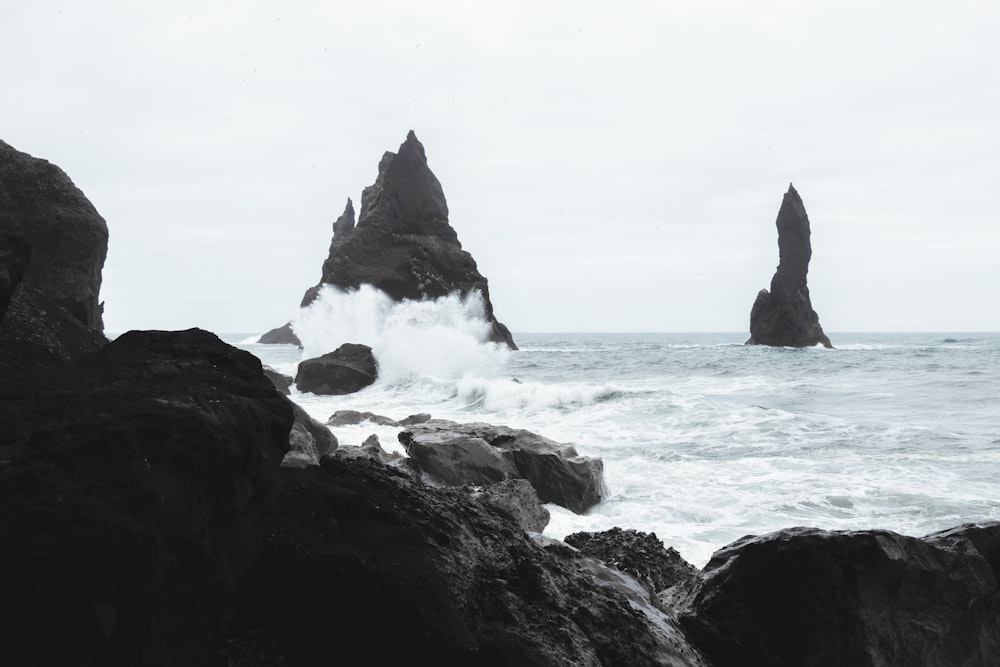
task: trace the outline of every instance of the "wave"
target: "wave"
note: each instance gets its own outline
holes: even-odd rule
[[[457,293],[431,300],[397,302],[383,292],[370,285],[362,285],[359,289],[344,290],[325,284],[313,303],[302,309],[291,326],[303,345],[303,358],[312,358],[334,350],[344,343],[362,343],[371,347],[379,367],[379,382],[390,386],[411,384],[421,378],[453,381],[469,375],[493,377],[499,374],[511,353],[505,346],[489,341],[491,325],[487,319],[482,295],[475,291],[464,297]]]

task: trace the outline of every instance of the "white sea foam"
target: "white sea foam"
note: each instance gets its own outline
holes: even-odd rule
[[[325,284],[314,302],[302,310],[291,326],[303,345],[303,358],[312,358],[332,351],[344,343],[362,343],[370,346],[379,366],[380,382],[387,385],[409,384],[425,379],[454,381],[469,375],[494,377],[505,363],[509,352],[506,347],[489,341],[491,323],[487,320],[482,295],[474,291],[464,298],[456,293],[433,300],[396,302],[383,292],[369,285],[352,290],[343,290]]]

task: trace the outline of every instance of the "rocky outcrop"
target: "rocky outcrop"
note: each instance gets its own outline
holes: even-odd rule
[[[333,225],[333,234],[328,257],[323,265],[320,284],[307,290],[302,301],[304,307],[314,300],[322,283],[346,289],[358,288],[362,284],[373,285],[397,301],[431,299],[457,292],[464,296],[477,290],[483,297],[486,318],[492,326],[490,339],[516,349],[510,330],[496,319],[490,298],[487,278],[480,274],[473,256],[463,249],[456,232],[449,223],[449,212],[441,185],[428,166],[424,148],[411,130],[397,153],[385,152],[379,165],[375,183],[365,189],[362,195],[361,210],[356,222],[353,204],[349,198],[344,212]],[[269,334],[271,340],[292,332],[279,329]]]
[[[715,553],[695,587],[680,618],[689,636],[715,665],[748,666],[850,665],[855,666],[896,665],[950,666],[955,665],[993,665],[1000,652],[1000,601],[997,582],[1000,571],[1000,522],[979,526],[965,526],[917,539],[885,531],[832,532],[806,528],[788,529],[760,537],[746,537]]]
[[[684,560],[676,550],[664,546],[661,540],[653,533],[645,533],[634,530],[624,530],[618,527],[595,533],[580,532],[567,535],[564,541],[589,556],[599,559],[608,565],[629,573],[645,586],[650,593],[654,594],[693,579],[698,575],[698,570]]]
[[[0,140],[0,232],[22,237],[31,248],[31,261],[24,272],[23,285],[39,292],[85,326],[103,332],[102,307],[99,301],[103,265],[107,254],[108,229],[104,220],[85,196],[62,170],[49,162],[23,153]]]
[[[541,533],[548,524],[550,519],[550,513],[542,504],[530,482],[523,479],[510,479],[482,487],[474,487],[471,495],[474,499],[510,516],[525,530],[530,532]]]
[[[598,503],[607,492],[603,477],[603,462],[599,459],[579,455],[572,445],[561,444],[529,431],[480,423],[461,424],[445,420],[432,420],[411,426],[399,433],[399,439],[415,465],[433,478],[452,485],[487,485],[514,478],[523,478],[531,483],[543,503],[554,503],[580,513]]]
[[[807,283],[808,266],[811,258],[810,223],[801,199],[791,183],[781,205],[776,222],[778,232],[779,264],[771,282],[770,290],[760,290],[752,308],[750,318],[750,337],[746,344],[760,344],[774,346],[807,347],[819,344],[832,348],[830,340],[824,333],[811,303]]]
[[[302,347],[301,341],[292,329],[290,322],[271,330],[262,335],[257,342],[260,344],[287,344]]]
[[[610,569],[559,542],[529,536],[507,513],[470,499],[464,489],[427,487],[402,473],[370,461],[326,457],[319,467],[282,470],[283,486],[268,517],[262,557],[244,587],[232,630],[237,637],[254,630],[273,641],[289,665],[329,665],[331,654],[360,654],[368,664],[407,664],[424,657],[437,665],[582,665],[704,665],[693,648],[628,575]]]
[[[345,343],[334,351],[321,356],[300,362],[295,380],[295,384],[300,391],[326,395],[342,395],[356,392],[374,383],[378,375],[377,365],[370,347],[361,344]]]
[[[72,362],[58,363],[4,377],[0,390],[0,569],[0,631],[4,663],[30,665],[82,664],[149,665],[212,664],[232,615],[237,583],[255,560],[262,542],[259,509],[276,479],[292,421],[292,408],[263,375],[259,360],[202,330],[179,332],[129,332],[99,351]]]
[[[48,162],[18,151],[0,140],[0,371],[9,373],[57,361],[73,359],[100,349],[107,341],[103,334],[102,306],[98,301],[103,263],[107,254],[108,234],[106,223],[82,193],[62,170]]]

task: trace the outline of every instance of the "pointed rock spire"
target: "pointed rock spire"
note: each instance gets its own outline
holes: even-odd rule
[[[824,333],[811,303],[807,283],[808,266],[811,258],[810,225],[803,202],[792,184],[784,196],[776,221],[778,233],[779,264],[771,282],[770,291],[764,289],[759,292],[751,310],[750,323],[751,336],[746,343],[778,346],[805,347],[820,344],[832,348],[830,340]]]

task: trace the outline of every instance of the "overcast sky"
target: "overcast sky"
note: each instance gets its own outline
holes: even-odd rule
[[[108,221],[111,238],[102,294],[107,330],[202,327],[220,332],[260,332],[291,319],[304,290],[318,281],[334,218],[376,178],[378,159],[414,129],[447,196],[453,227],[488,279],[497,316],[515,331],[747,331],[750,307],[777,265],[775,216],[790,181],[800,192],[812,223],[813,252],[809,281],[814,306],[826,331],[998,331],[1000,321],[1000,2],[546,2],[95,2],[33,0],[0,4],[0,139],[63,168]]]

